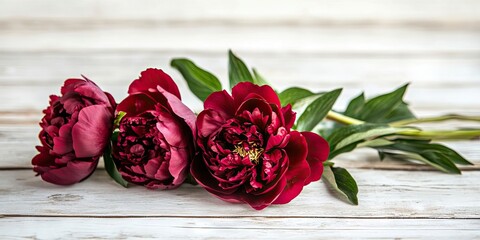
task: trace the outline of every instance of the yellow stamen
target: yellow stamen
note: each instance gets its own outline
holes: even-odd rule
[[[242,142],[239,142],[235,147],[233,151],[232,152],[237,154],[243,158],[244,157],[248,155],[250,161],[255,164],[258,164],[260,158],[264,151],[264,149],[259,147],[258,146],[257,144],[253,142],[249,142],[249,146],[250,150],[246,151],[243,146]]]

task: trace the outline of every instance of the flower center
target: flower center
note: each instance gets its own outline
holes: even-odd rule
[[[255,164],[258,164],[260,158],[264,151],[264,149],[260,147],[254,142],[249,142],[247,146],[245,147],[243,142],[238,142],[235,146],[234,150],[232,152],[237,154],[243,158],[243,157],[248,156],[250,161]]]

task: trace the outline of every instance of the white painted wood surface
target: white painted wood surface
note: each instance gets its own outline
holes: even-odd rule
[[[369,96],[391,90],[407,82],[412,83],[406,97],[420,117],[455,112],[480,116],[480,0],[416,0],[320,1],[269,0],[265,1],[181,0],[98,1],[90,0],[68,2],[57,0],[0,0],[0,169],[0,239],[131,238],[242,239],[249,238],[316,239],[389,238],[480,239],[480,140],[446,143],[474,162],[474,166],[462,167],[464,175],[450,175],[437,172],[428,167],[388,160],[380,162],[373,151],[363,149],[337,157],[336,163],[349,169],[358,182],[360,205],[356,207],[335,199],[321,182],[308,185],[302,194],[288,205],[270,207],[263,211],[255,211],[246,206],[221,202],[199,187],[184,186],[174,191],[150,191],[137,186],[124,190],[107,177],[102,164],[95,174],[85,182],[69,187],[60,187],[42,182],[31,170],[30,161],[35,152],[41,111],[47,104],[49,94],[57,93],[64,79],[85,74],[120,100],[126,96],[127,85],[146,67],[163,68],[177,80],[185,102],[196,110],[201,110],[201,103],[189,93],[179,74],[169,67],[169,58],[187,57],[220,76],[223,83],[227,83],[226,51],[231,48],[280,89],[295,85],[321,90],[346,87],[336,107],[341,110],[350,98],[365,90]],[[440,126],[449,128],[479,126],[472,123],[449,122]]]

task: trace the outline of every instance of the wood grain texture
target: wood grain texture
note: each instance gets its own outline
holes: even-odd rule
[[[247,27],[215,26],[184,26],[174,27],[166,26],[124,27],[114,28],[107,26],[97,26],[84,29],[58,28],[47,29],[43,28],[37,29],[28,28],[22,29],[0,29],[0,52],[115,52],[119,51],[128,52],[164,52],[187,51],[203,53],[215,52],[221,53],[230,48],[246,52],[320,55],[325,54],[367,54],[393,56],[458,56],[477,57],[480,53],[480,32],[463,30],[429,30],[410,28],[399,28],[395,27],[382,29],[353,27],[341,28],[322,28],[307,26],[275,26],[267,31],[263,28]]]
[[[287,205],[270,207],[263,211],[255,211],[244,205],[224,203],[197,186],[186,185],[175,191],[150,191],[140,187],[124,189],[112,181],[104,171],[102,163],[90,179],[70,187],[59,187],[41,181],[31,170],[30,160],[35,154],[41,111],[47,104],[49,94],[57,94],[64,79],[86,75],[115,96],[118,101],[125,97],[128,84],[147,67],[163,68],[177,80],[185,103],[197,111],[202,109],[201,103],[190,93],[178,73],[168,66],[172,57],[187,57],[219,76],[225,87],[227,82],[227,50],[232,49],[279,89],[297,85],[317,91],[346,87],[335,108],[343,109],[349,99],[364,90],[370,96],[389,91],[407,82],[411,83],[406,99],[419,116],[430,116],[454,112],[480,116],[480,0],[368,0],[364,1],[290,0],[204,0],[176,0],[101,1],[87,0],[65,3],[60,0],[0,0],[0,154],[0,239],[66,239],[76,238],[97,239],[128,238],[243,239],[247,238],[322,239],[395,238],[480,239],[480,184],[480,140],[445,143],[473,162],[474,166],[462,167],[464,175],[450,175],[432,171],[430,167],[389,160],[379,161],[374,151],[365,148],[335,158],[336,165],[348,168],[358,182],[360,206],[353,206],[337,200],[320,181],[306,187],[300,196]],[[437,126],[444,128],[479,126],[452,121]]]
[[[317,0],[305,0],[300,4],[293,0],[268,0],[264,1],[244,0],[225,1],[219,0],[209,0],[200,2],[193,0],[181,0],[173,2],[166,0],[157,1],[153,0],[127,1],[118,2],[113,0],[101,1],[89,0],[76,2],[66,5],[57,0],[49,0],[40,2],[33,0],[1,0],[0,20],[9,21],[18,21],[23,19],[48,20],[60,22],[65,21],[122,21],[133,22],[141,20],[152,22],[174,22],[178,21],[204,25],[211,22],[225,22],[231,24],[236,22],[245,23],[265,23],[273,22],[307,24],[313,22],[351,22],[355,23],[372,22],[379,24],[396,23],[409,23],[414,26],[424,23],[435,23],[454,24],[477,23],[480,19],[477,11],[480,6],[480,2],[473,0],[463,0],[459,1],[451,0],[399,0],[369,0],[360,2],[344,0],[337,1]]]
[[[356,239],[360,238],[393,239],[413,238],[448,239],[453,235],[460,239],[471,239],[480,237],[480,221],[476,219],[461,219],[456,220],[446,219],[365,219],[321,218],[293,218],[289,219],[260,217],[244,218],[139,218],[60,218],[44,217],[38,218],[28,217],[0,218],[0,238],[5,239],[15,238],[36,239],[64,239],[69,238],[98,239],[204,239],[212,237],[216,239]]]
[[[360,190],[359,194],[360,204],[356,206],[341,202],[329,193],[323,183],[317,182],[308,185],[299,196],[287,205],[276,205],[261,211],[256,211],[243,204],[227,203],[213,197],[199,186],[185,185],[175,191],[152,191],[139,186],[125,189],[110,179],[104,170],[96,171],[87,181],[68,187],[56,186],[42,181],[30,170],[2,171],[0,182],[0,215],[9,216],[69,216],[116,217],[130,216],[145,217],[192,216],[233,217],[265,217],[272,216],[285,218],[294,217],[315,217],[374,218],[479,218],[478,198],[480,197],[480,186],[476,183],[480,176],[480,171],[466,172],[462,175],[448,175],[436,172],[415,172],[415,178],[410,171],[377,171],[357,169],[351,169],[351,174],[356,178]],[[323,203],[329,206],[322,208]]]
[[[375,86],[395,87],[407,82],[412,82],[414,88],[433,88],[480,85],[480,58],[456,57],[413,57],[353,55],[337,56],[318,56],[291,54],[280,54],[268,55],[241,51],[237,53],[251,67],[255,67],[263,76],[276,84],[286,85],[303,84],[330,87],[348,86],[360,89]],[[83,74],[102,84],[127,84],[138,76],[140,72],[148,67],[162,68],[167,72],[175,77],[178,82],[183,82],[177,71],[170,67],[169,63],[172,58],[189,58],[202,67],[219,76],[224,84],[227,85],[227,48],[219,53],[200,54],[193,52],[158,53],[152,52],[120,53],[3,53],[0,57],[0,85],[60,85],[63,80],[69,77],[77,77]]]

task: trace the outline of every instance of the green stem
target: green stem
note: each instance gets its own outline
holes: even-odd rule
[[[412,128],[396,133],[399,135],[406,136],[423,139],[433,139],[437,140],[456,139],[472,139],[480,137],[480,129],[464,130],[421,130]],[[476,117],[470,117],[458,115],[447,115],[445,116],[435,117],[419,119],[414,119],[395,122],[389,125],[393,127],[397,127],[406,125],[411,123],[424,122],[440,121],[454,119],[469,120],[476,121],[480,120]],[[343,124],[350,125],[358,125],[363,124],[366,122],[350,117],[346,116],[337,112],[329,111],[326,118]]]
[[[410,129],[397,133],[397,134],[405,136],[411,136],[411,137],[428,139],[443,140],[466,139],[468,140],[480,137],[480,129],[466,130],[430,130],[432,131],[426,130]]]
[[[339,113],[337,113],[333,111],[329,111],[326,117],[328,119],[341,123],[348,125],[358,125],[363,124],[366,122],[353,118],[349,117]]]
[[[409,119],[397,121],[390,124],[392,126],[403,126],[415,123],[435,122],[451,120],[455,120],[474,121],[480,121],[480,116],[466,116],[453,114],[449,114],[449,115],[438,116],[434,117],[423,118],[413,119]]]

